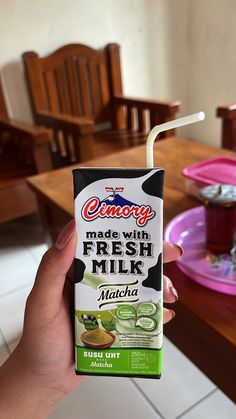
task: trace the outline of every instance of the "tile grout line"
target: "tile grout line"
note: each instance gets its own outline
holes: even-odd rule
[[[11,223],[9,225],[9,229],[11,233],[17,239],[18,245],[24,248],[24,250],[30,253],[30,255],[37,264],[37,266],[39,265],[39,261],[38,260],[33,253],[30,248],[30,246],[26,245],[21,238],[21,236],[19,233],[18,228],[15,230],[13,227]],[[7,297],[13,294],[29,287],[32,288],[34,280],[30,282],[28,282],[5,292],[1,293],[0,294],[0,299],[3,298]]]
[[[165,419],[165,418],[162,414],[156,407],[146,394],[139,386],[134,380],[134,378],[130,378],[130,380],[136,389],[141,395],[152,409],[153,409],[155,413],[159,415],[161,419]]]
[[[210,392],[206,394],[206,395],[201,398],[191,406],[179,415],[173,419],[181,419],[185,414],[190,412],[192,410],[198,405],[201,403],[213,394],[219,389],[217,387],[215,388]]]
[[[30,245],[24,243],[22,239],[18,237],[21,243],[27,250],[36,262],[38,267],[40,263],[43,256],[43,254],[40,259],[40,260],[36,257],[34,253],[32,252],[31,247]],[[44,242],[40,244],[44,244],[48,245],[46,244],[48,243]]]
[[[33,283],[31,282],[29,283],[27,283],[19,287],[17,287],[11,290],[7,291],[4,293],[0,294],[0,301],[3,298],[10,296],[10,295],[20,291],[29,287],[31,287],[32,289]]]
[[[0,334],[2,338],[7,351],[9,356],[11,355],[11,352],[8,345],[3,332],[1,328],[0,329]]]
[[[19,337],[18,335],[18,338],[10,342],[10,344],[14,343],[15,347],[14,345],[14,349],[11,351],[9,344],[7,344],[8,348],[9,352],[10,350],[10,354],[12,354],[14,352],[20,341],[22,336],[22,331]],[[15,345],[15,343],[17,340],[17,344]]]
[[[35,262],[36,260],[37,266],[38,267],[40,263],[40,259],[39,261],[38,259],[34,254],[31,249],[30,246],[26,245],[23,246],[25,246],[27,250],[33,258],[34,260]]]

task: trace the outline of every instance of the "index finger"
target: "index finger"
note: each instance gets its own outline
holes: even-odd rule
[[[163,244],[163,253],[164,263],[166,263],[177,260],[177,259],[183,255],[183,249],[181,246],[164,241]]]

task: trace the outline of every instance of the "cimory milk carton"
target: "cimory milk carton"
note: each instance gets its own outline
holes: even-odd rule
[[[162,366],[162,245],[163,220],[163,184],[164,172],[162,168],[146,169],[100,168],[81,168],[73,171],[74,181],[75,213],[78,240],[75,259],[75,339],[76,373],[83,375],[128,376],[139,377],[160,378]]]

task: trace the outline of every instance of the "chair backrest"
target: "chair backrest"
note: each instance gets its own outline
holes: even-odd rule
[[[222,120],[221,135],[221,146],[224,148],[235,151],[236,153],[236,103],[231,103],[233,104],[225,104],[221,106],[219,106],[216,110],[216,116],[221,118]]]
[[[81,44],[71,44],[63,47],[45,57],[39,57],[37,53],[33,52],[25,52],[23,55],[27,81],[35,120],[37,123],[37,113],[41,111],[47,111],[72,115],[77,116],[86,116],[94,119],[96,124],[111,121],[112,117],[112,109],[111,104],[113,95],[118,95],[122,94],[122,89],[119,48],[118,44],[109,44],[103,49],[97,50]]]
[[[1,83],[1,78],[0,81],[0,118],[8,118],[8,114],[5,101],[4,98],[3,91]]]

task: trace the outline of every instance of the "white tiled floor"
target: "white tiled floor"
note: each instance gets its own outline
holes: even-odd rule
[[[26,299],[30,291],[31,287],[27,287],[16,291],[0,299],[0,329],[4,336],[8,346],[10,350],[13,350],[15,346],[15,342],[19,340],[23,324],[23,317]]]
[[[5,231],[0,233],[0,296],[6,295],[8,293],[32,283],[33,278],[34,278],[38,263],[36,259],[25,246],[22,245],[12,231],[10,237],[9,237],[6,229]]]
[[[159,419],[163,416],[158,415],[146,399],[139,394],[128,378],[116,378],[91,377],[84,381],[81,385],[74,393],[68,396],[58,404],[54,411],[49,417],[51,419],[67,418],[74,419],[89,419],[93,418],[100,419],[118,419],[122,418],[143,419]]]
[[[167,419],[173,419],[188,409],[200,399],[211,392],[215,389],[215,385],[188,360],[171,342],[164,338],[163,351],[163,372],[162,379],[157,384],[154,380],[136,379],[135,382],[142,391],[144,391],[148,398],[155,406],[158,411]]]
[[[234,404],[170,342],[165,338],[164,343],[164,371],[161,380],[151,380],[90,377],[73,393],[69,395],[57,405],[51,414],[50,419],[78,418],[87,419],[94,417],[98,419],[114,419],[122,417],[155,419],[180,419],[232,419],[236,417],[236,410]],[[19,340],[23,323],[23,315],[26,298],[32,286],[36,270],[42,255],[47,248],[38,216],[31,216],[0,225],[0,364],[4,362]]]

